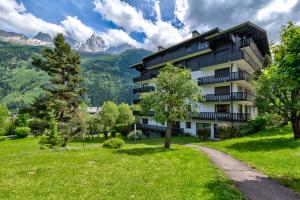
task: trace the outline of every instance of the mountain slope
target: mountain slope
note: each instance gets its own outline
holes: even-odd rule
[[[81,58],[83,74],[85,80],[84,84],[87,89],[87,97],[89,100],[91,106],[100,106],[104,101],[111,100],[117,102],[131,102],[133,97],[132,92],[133,85],[132,78],[138,73],[128,67],[140,61],[140,59],[151,53],[151,52],[141,49],[132,49],[119,54],[81,53]],[[28,106],[32,101],[36,97],[42,92],[41,87],[43,84],[47,84],[48,76],[43,72],[36,69],[30,64],[31,56],[39,52],[44,47],[38,46],[18,45],[5,42],[0,42],[0,75],[0,101],[6,104],[12,109]]]

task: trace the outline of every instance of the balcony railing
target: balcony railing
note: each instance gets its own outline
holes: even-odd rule
[[[142,93],[152,91],[156,88],[153,86],[147,86],[145,87],[137,88],[133,89],[133,93],[135,94],[138,93]]]
[[[139,104],[141,101],[141,99],[133,99],[133,104]]]
[[[209,112],[202,112],[198,113],[193,113],[191,116],[192,119],[206,120],[221,121],[239,122],[248,122],[246,121],[250,120],[250,114],[248,113],[227,113]]]
[[[134,83],[147,80],[154,78],[155,78],[158,76],[154,74],[146,74],[144,75],[143,75],[133,78],[133,81]]]
[[[146,68],[151,66],[159,64],[172,60],[189,55],[195,53],[205,50],[209,48],[208,45],[207,45],[200,47],[196,44],[192,46],[194,47],[188,48],[182,48],[177,50],[173,52],[169,52],[162,56],[160,56],[146,62],[145,61],[145,66]]]
[[[205,98],[206,102],[212,102],[229,101],[252,101],[253,97],[253,95],[251,93],[247,92],[231,92],[233,93],[221,94],[209,94],[205,95]]]
[[[240,46],[241,48],[246,47],[248,47],[249,46],[254,53],[263,64],[263,62],[264,58],[260,51],[257,47],[255,43],[252,38],[247,38],[249,39],[244,39],[240,41]]]
[[[133,115],[142,116],[154,116],[154,111],[150,111],[146,113],[145,112],[137,111],[133,111]]]
[[[136,127],[145,131],[153,131],[164,132],[166,131],[166,127],[162,126],[151,125],[145,124],[140,124]],[[182,128],[174,127],[172,129],[173,134],[174,133],[182,133],[185,131]]]
[[[245,80],[249,82],[253,79],[251,75],[245,71],[236,71],[238,72],[233,72],[231,73],[227,76],[222,77],[210,76],[199,78],[198,79],[198,85],[202,85],[214,83],[217,83],[230,81]]]
[[[259,66],[251,57],[247,52],[243,51],[238,51],[233,53],[221,56],[217,56],[212,58],[208,58],[204,60],[199,62],[199,67],[201,68],[216,65],[228,62],[244,59],[254,70],[259,71],[260,71],[261,68]]]

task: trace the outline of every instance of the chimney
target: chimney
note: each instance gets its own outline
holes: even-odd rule
[[[158,51],[160,51],[166,48],[163,48],[165,47],[160,46],[158,46]]]
[[[193,31],[192,32],[192,38],[193,38],[200,35],[201,34],[197,31],[195,30]]]

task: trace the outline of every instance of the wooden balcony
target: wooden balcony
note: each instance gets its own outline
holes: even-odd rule
[[[140,93],[149,92],[154,90],[156,88],[153,86],[145,86],[147,87],[135,88],[133,90],[133,94]]]
[[[198,84],[199,86],[202,85],[216,83],[220,83],[224,82],[233,81],[244,80],[248,82],[251,82],[253,78],[250,74],[245,71],[236,71],[238,72],[233,72],[229,74],[228,75],[228,76],[219,77],[213,76],[201,77],[203,78],[198,78]]]
[[[137,128],[142,130],[145,131],[151,131],[164,132],[166,131],[166,127],[162,126],[151,125],[145,124],[138,124]],[[181,133],[181,134],[185,131],[181,128],[175,127],[172,128],[172,133]]]
[[[201,68],[216,65],[228,62],[235,61],[243,59],[256,71],[260,71],[261,69],[261,68],[251,57],[247,52],[240,50],[242,51],[233,52],[233,53],[221,56],[217,56],[212,58],[209,58],[199,62],[199,67]]]
[[[252,102],[253,100],[253,95],[251,93],[247,92],[231,92],[233,93],[223,94],[209,94],[205,95],[205,98],[206,102],[214,102],[231,101],[248,101]]]
[[[247,38],[249,39],[244,39],[239,42],[241,43],[237,45],[240,45],[241,48],[246,47],[250,47],[251,49],[258,58],[262,63],[264,62],[264,58],[260,51],[256,45],[252,38]]]
[[[221,121],[232,122],[248,122],[246,121],[250,120],[250,114],[248,113],[227,113],[209,112],[201,112],[199,113],[195,113],[191,114],[191,118],[193,119],[204,120]]]
[[[141,75],[137,77],[133,78],[133,81],[134,83],[143,81],[148,80],[154,78],[156,78],[158,76],[154,74],[144,74],[146,75]]]

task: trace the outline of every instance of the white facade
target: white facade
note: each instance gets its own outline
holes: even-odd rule
[[[250,116],[247,119],[255,118],[257,115],[257,108],[254,106],[252,101],[243,99],[242,101],[232,100],[219,101],[205,102],[200,104],[200,109],[196,112],[203,113],[219,113],[218,108],[223,106],[231,112],[226,114],[234,113],[238,116],[241,115]],[[184,133],[189,134],[193,136],[197,136],[197,129],[204,126],[210,130],[211,138],[215,138],[216,130],[215,126],[233,126],[241,124],[246,122],[248,120],[238,121],[223,120],[218,120],[214,119],[206,120],[195,119],[191,118],[191,119],[180,120],[180,128],[183,129]],[[227,68],[229,68],[231,73],[241,71],[247,72],[252,77],[255,71],[245,60],[241,59],[236,61],[228,62],[217,65],[202,68],[197,71],[193,71],[191,74],[193,80],[198,81],[199,78],[207,77],[211,76],[214,77],[216,70]],[[246,80],[237,80],[233,81],[227,81],[216,83],[203,84],[199,86],[203,95],[215,95],[216,91],[216,88],[226,86],[230,88],[230,93],[253,93],[253,86],[250,81]],[[148,118],[148,125],[159,126],[165,126],[157,122],[151,117],[143,116],[145,117],[141,117],[141,123],[143,123],[143,119]],[[256,58],[251,49],[245,49],[254,59],[261,68],[263,64]],[[139,83],[141,87],[148,86],[155,86],[150,80],[146,80]]]

